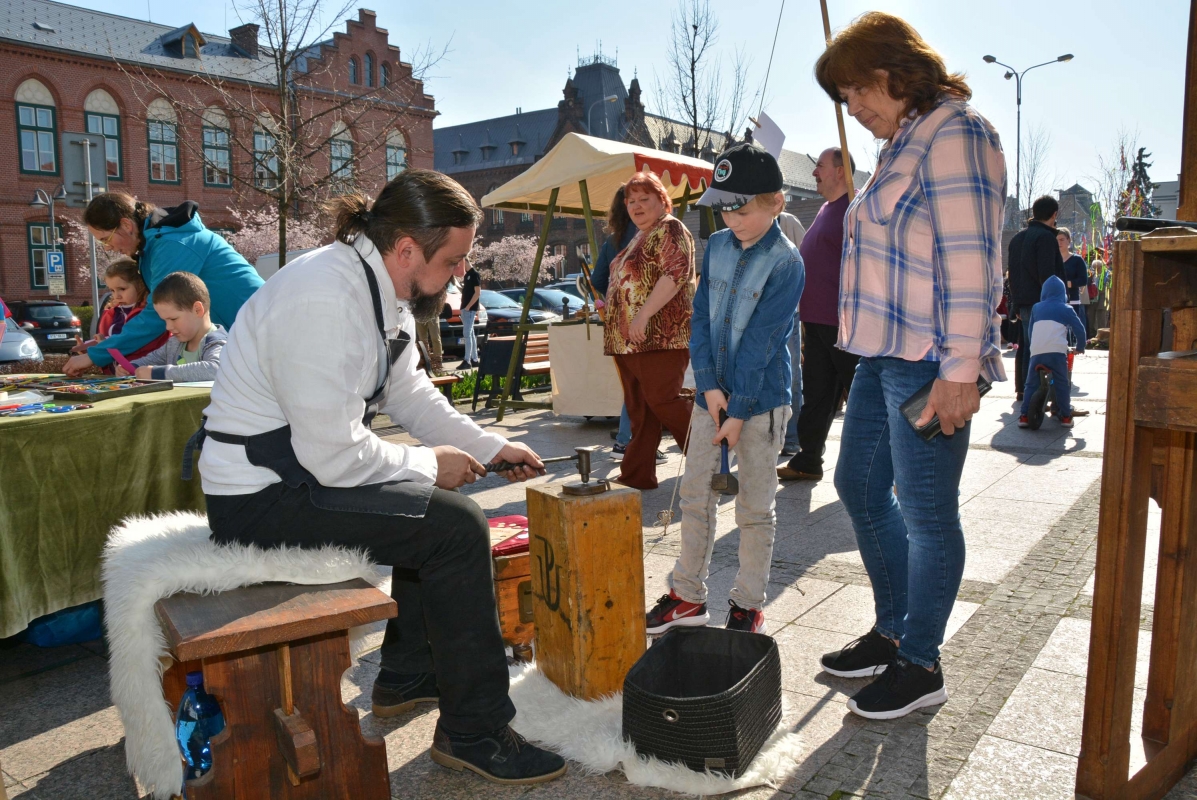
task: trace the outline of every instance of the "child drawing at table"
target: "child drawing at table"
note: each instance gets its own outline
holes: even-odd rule
[[[97,336],[86,342],[79,341],[70,353],[75,354],[86,352],[87,348],[109,337],[120,333],[126,323],[146,309],[149,292],[136,263],[132,258],[118,258],[111,262],[105,270],[105,283],[111,293],[111,297],[97,324]],[[161,336],[135,351],[124,355],[131,359],[142,357],[161,347],[171,336],[165,331]],[[114,374],[111,368],[106,368],[105,373]]]
[[[170,337],[160,348],[133,362],[136,377],[146,379],[171,380],[177,382],[213,381],[218,371],[221,354],[227,339],[227,333],[223,327],[212,323],[210,315],[210,296],[203,280],[191,272],[175,272],[165,277],[154,290],[152,298],[154,310],[165,323]],[[116,374],[128,374],[123,368],[118,366]]]

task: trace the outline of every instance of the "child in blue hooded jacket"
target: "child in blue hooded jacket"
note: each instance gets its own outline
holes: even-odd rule
[[[1067,301],[1067,290],[1062,280],[1053,274],[1044,283],[1041,290],[1041,301],[1032,307],[1030,358],[1018,425],[1024,428],[1029,426],[1027,416],[1032,396],[1039,383],[1039,366],[1043,365],[1052,371],[1055,392],[1056,414],[1062,426],[1072,427],[1073,419],[1070,401],[1070,381],[1067,362],[1069,329],[1074,333],[1078,353],[1083,353],[1086,339],[1086,328]]]

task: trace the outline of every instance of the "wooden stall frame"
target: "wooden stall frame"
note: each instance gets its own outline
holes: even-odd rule
[[[1197,504],[1197,470],[1194,465],[1197,442],[1197,355],[1178,352],[1197,348],[1197,231],[1176,228],[1159,230],[1139,240],[1115,243],[1107,412],[1090,647],[1081,748],[1075,786],[1076,797],[1085,800],[1157,800],[1181,779],[1197,754]],[[1162,511],[1151,648],[1142,730],[1146,765],[1130,775],[1131,736],[1149,496],[1157,499]],[[1180,221],[1197,221],[1197,0],[1191,3],[1182,153]]]

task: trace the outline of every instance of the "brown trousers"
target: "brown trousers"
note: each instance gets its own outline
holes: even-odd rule
[[[656,466],[656,452],[661,441],[662,427],[668,429],[680,447],[685,448],[693,402],[680,396],[689,354],[689,350],[657,350],[640,353],[615,355],[615,360],[620,376],[633,436],[626,450],[621,466],[620,483],[642,490],[657,489]]]

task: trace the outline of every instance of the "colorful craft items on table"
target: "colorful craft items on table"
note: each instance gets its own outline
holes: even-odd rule
[[[71,379],[63,377],[59,378],[29,380],[22,384],[23,388],[51,393],[56,399],[80,400],[93,401],[173,389],[172,381],[151,380],[128,377],[107,377],[91,379]]]

